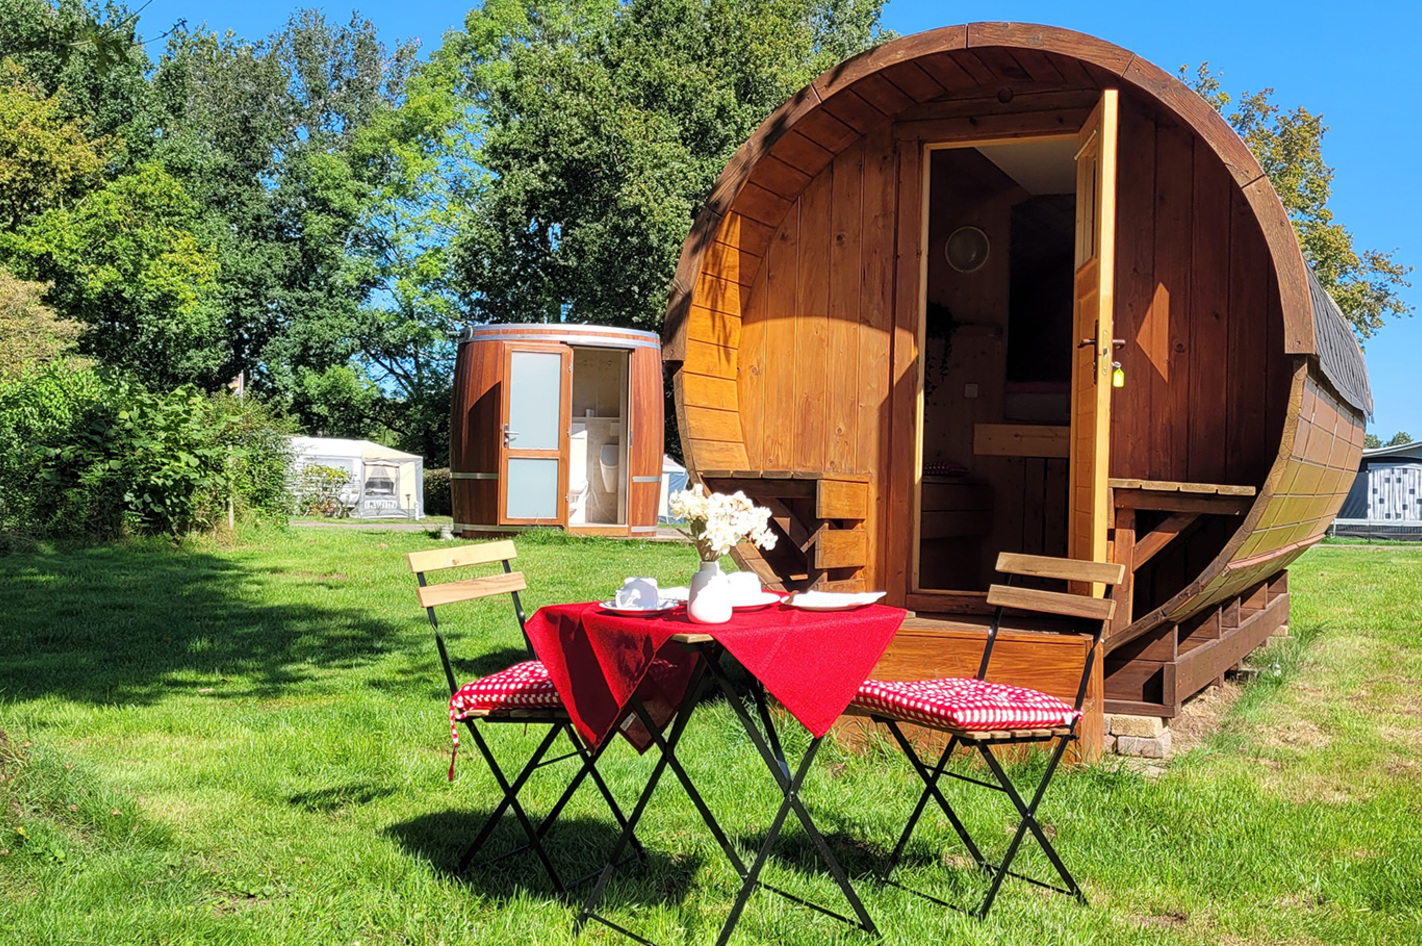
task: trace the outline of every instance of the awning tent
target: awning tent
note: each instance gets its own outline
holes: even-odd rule
[[[403,452],[365,440],[297,436],[292,438],[295,473],[312,464],[343,470],[350,478],[340,494],[341,503],[350,509],[350,516],[361,518],[385,518],[400,517],[419,519],[424,517],[423,492],[423,460],[420,456]]]
[[[672,493],[688,488],[688,474],[686,468],[669,456],[664,455],[662,468],[660,497],[659,502],[659,522],[665,523],[672,522],[681,522],[685,520],[672,517],[668,508],[669,498]]]

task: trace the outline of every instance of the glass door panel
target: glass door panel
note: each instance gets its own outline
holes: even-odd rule
[[[512,351],[510,355],[509,383],[510,387],[507,434],[509,448],[523,450],[558,450],[563,380],[563,355],[555,351]]]
[[[501,522],[512,525],[560,524],[566,519],[567,461],[567,431],[569,426],[571,349],[565,346],[533,343],[505,346],[501,441]]]
[[[510,457],[507,465],[508,475],[506,501],[506,517],[512,519],[556,519],[558,515],[558,504],[559,460],[551,459]]]

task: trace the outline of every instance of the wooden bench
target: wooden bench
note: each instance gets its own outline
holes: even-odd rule
[[[1130,625],[1133,619],[1133,588],[1134,574],[1168,545],[1187,531],[1204,515],[1243,516],[1253,503],[1257,490],[1253,486],[1146,480],[1130,478],[1112,478],[1108,480],[1114,511],[1114,561],[1127,567],[1125,580],[1117,590],[1120,605],[1109,632],[1117,633]],[[1137,536],[1137,516],[1140,511],[1165,512],[1168,516],[1146,535]]]

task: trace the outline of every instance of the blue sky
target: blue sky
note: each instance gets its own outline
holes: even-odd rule
[[[1109,39],[1172,72],[1180,65],[1208,61],[1232,92],[1272,87],[1281,106],[1302,105],[1323,115],[1328,127],[1323,156],[1336,170],[1331,205],[1337,220],[1353,231],[1357,247],[1396,251],[1401,262],[1422,265],[1422,190],[1416,177],[1422,169],[1422,77],[1415,67],[1417,37],[1422,35],[1422,4],[1414,0],[1355,0],[1349,3],[1247,3],[1210,0],[1180,4],[1101,0],[1093,5],[1052,2],[926,2],[922,0],[889,0],[884,13],[884,25],[901,33],[978,20],[1011,20],[1064,26]],[[1407,318],[1390,322],[1364,347],[1376,404],[1371,430],[1386,439],[1400,429],[1422,438],[1422,320]],[[139,30],[152,37],[180,18],[253,38],[275,31],[301,3],[276,0],[212,0],[198,8],[183,0],[154,0],[143,13]],[[331,19],[345,20],[354,7],[375,22],[387,41],[417,37],[427,53],[438,46],[444,30],[461,25],[468,3],[370,1],[319,5]],[[1422,309],[1422,271],[1404,296],[1411,305]]]

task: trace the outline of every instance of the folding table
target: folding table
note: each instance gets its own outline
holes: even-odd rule
[[[617,731],[641,747],[656,747],[659,756],[618,840],[577,919],[576,930],[592,918],[637,941],[651,942],[597,912],[598,904],[665,771],[670,768],[743,883],[717,939],[718,946],[728,942],[754,889],[759,886],[874,934],[877,929],[799,795],[825,733],[852,699],[906,616],[901,609],[873,606],[849,612],[812,613],[780,605],[761,612],[739,613],[726,625],[694,625],[680,612],[658,617],[619,618],[584,604],[542,609],[529,623],[530,637],[584,737],[597,747]],[[747,866],[677,756],[677,746],[700,698],[713,687],[725,695],[776,784],[782,801],[752,862]],[[761,873],[793,811],[854,913],[852,918],[761,881]],[[767,703],[772,695],[809,730],[813,738],[797,764],[790,765]],[[664,672],[662,682],[648,677],[654,655],[659,664],[690,668],[688,677]],[[725,664],[734,657],[749,674],[749,683],[739,685]]]

